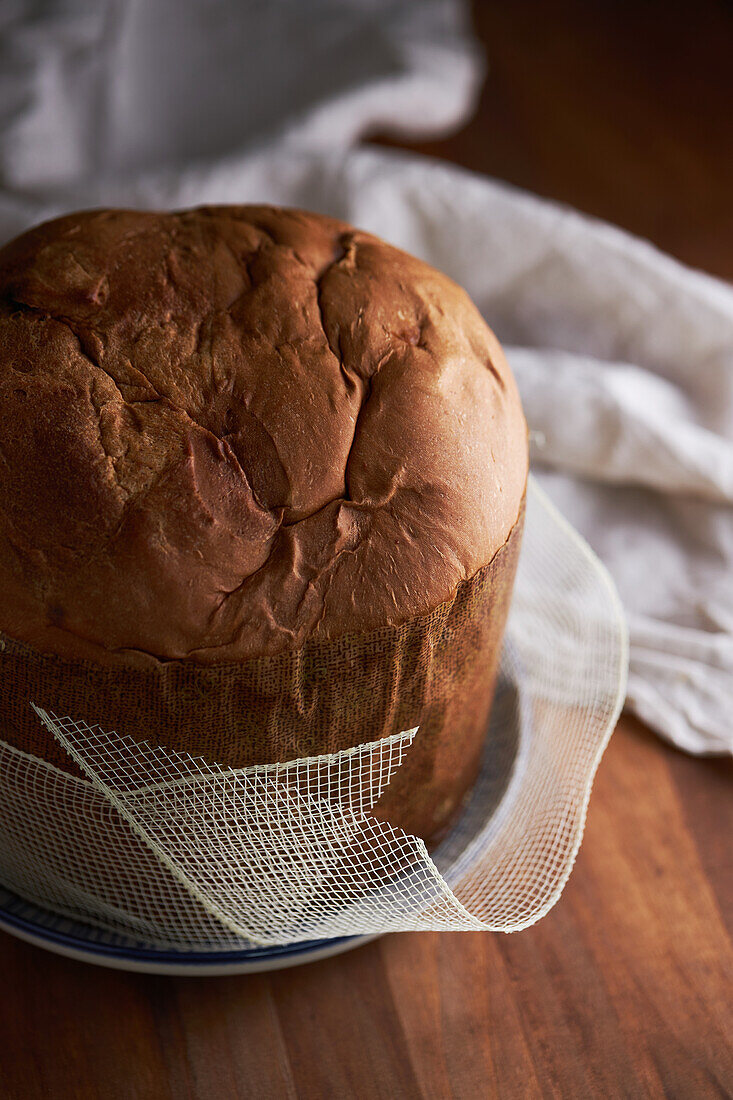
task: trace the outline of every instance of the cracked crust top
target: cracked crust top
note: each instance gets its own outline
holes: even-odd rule
[[[498,343],[463,290],[436,270],[375,238],[329,218],[292,210],[251,206],[208,208],[173,214],[105,210],[75,214],[41,225],[0,252],[0,630],[45,651],[115,662],[179,658],[208,662],[237,661],[297,647],[309,637],[329,638],[405,621],[438,605],[493,557],[517,520],[527,475],[526,429],[513,380]]]

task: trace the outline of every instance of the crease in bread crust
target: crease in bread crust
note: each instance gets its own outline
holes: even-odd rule
[[[98,211],[68,216],[35,229],[0,251],[0,516],[0,630],[39,649],[109,661],[235,663],[297,647],[309,638],[333,638],[406,621],[441,604],[496,556],[518,520],[526,482],[527,442],[519,398],[499,345],[464,292],[444,275],[369,235],[322,216],[265,207],[220,208],[169,214]]]

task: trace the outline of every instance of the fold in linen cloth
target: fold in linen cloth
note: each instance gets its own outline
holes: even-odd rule
[[[165,166],[183,167],[236,152],[286,142],[318,147],[348,144],[376,129],[398,133],[434,135],[459,126],[477,95],[485,66],[469,30],[464,5],[453,0],[153,0],[10,0],[0,6],[0,184],[13,189],[27,189]]]
[[[253,86],[245,64],[230,81],[230,128],[212,153],[200,146],[189,159],[186,143],[160,157],[150,156],[155,117],[144,120],[146,156],[129,154],[122,145],[97,169],[70,174],[44,161],[38,147],[53,118],[22,128],[28,100],[4,98],[0,145],[5,185],[0,187],[0,237],[7,238],[37,221],[71,209],[105,204],[163,208],[213,203],[265,201],[308,208],[344,218],[424,258],[463,284],[504,344],[520,388],[530,428],[534,470],[545,490],[601,557],[615,579],[628,616],[631,642],[628,706],[661,735],[693,754],[733,752],[733,288],[687,268],[617,229],[468,172],[404,154],[346,145],[385,117],[357,88],[377,87],[377,51],[365,66],[312,105],[296,81],[279,105],[273,141],[250,141],[249,91]],[[457,4],[354,2],[337,9],[363,27],[374,12],[381,39],[401,60],[401,77],[383,82],[394,122],[413,132],[459,119],[471,102],[479,68]],[[46,45],[35,53],[38,88],[57,71],[62,47]],[[411,21],[421,24],[420,50],[399,53]],[[118,97],[136,72],[121,65],[113,72]],[[88,121],[68,99],[69,121],[84,131]],[[236,142],[232,136],[239,104],[243,129]],[[217,5],[198,3],[180,9],[216,10]],[[281,49],[295,52],[294,39],[282,38]],[[440,53],[444,63],[437,75],[430,65]],[[287,125],[287,96],[292,96],[292,126]],[[294,6],[274,4],[281,17]],[[308,111],[319,123],[309,130]],[[316,131],[330,142],[310,140]]]

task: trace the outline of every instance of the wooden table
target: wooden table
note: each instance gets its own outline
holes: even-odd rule
[[[667,747],[632,720],[622,720],[599,771],[582,852],[561,902],[538,926],[515,936],[464,934],[393,935],[333,960],[270,976],[195,980],[128,975],[72,963],[0,935],[0,1098],[151,1099],[308,1096],[314,1098],[645,1097],[703,1098],[729,1094],[733,1087],[731,934],[733,805],[730,763],[691,759]],[[730,117],[733,100],[733,9],[722,3],[537,3],[478,4],[474,18],[491,57],[491,74],[476,117],[457,137],[420,148],[573,204],[644,234],[680,258],[733,278],[733,146]]]

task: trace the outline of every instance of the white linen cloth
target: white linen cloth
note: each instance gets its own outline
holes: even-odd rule
[[[5,239],[38,220],[70,209],[105,204],[169,208],[215,202],[265,201],[301,206],[345,218],[423,257],[464,285],[507,348],[530,424],[535,472],[544,488],[605,562],[616,582],[629,617],[631,649],[627,705],[658,732],[691,753],[733,752],[733,289],[685,267],[617,229],[465,171],[403,154],[347,146],[351,140],[390,119],[399,130],[416,133],[457,124],[472,100],[480,68],[457,4],[435,0],[295,4],[241,5],[189,0],[156,5],[67,3],[40,5],[34,22],[27,4],[6,7],[0,102],[0,236]],[[157,103],[155,69],[166,41],[189,79],[163,64]],[[216,22],[228,12],[228,33]]]

